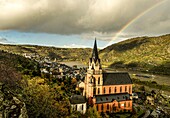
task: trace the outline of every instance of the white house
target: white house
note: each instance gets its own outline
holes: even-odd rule
[[[84,96],[80,95],[73,95],[72,97],[71,95],[70,101],[72,109],[80,112],[84,114],[86,113],[87,105],[86,101]]]

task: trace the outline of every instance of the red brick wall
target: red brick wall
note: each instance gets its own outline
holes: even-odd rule
[[[106,111],[111,112],[122,112],[120,111],[124,112],[127,111],[125,112],[132,111],[132,100],[127,100],[129,101],[122,101],[120,102],[114,101],[111,103],[96,104],[95,105],[96,109],[97,107],[98,112],[108,112]]]
[[[111,86],[107,85],[109,86],[103,86],[102,88],[102,92],[101,90],[102,94],[110,94],[119,93],[123,93],[128,92],[126,93],[132,94],[132,84],[128,84],[124,85],[109,85]],[[115,89],[116,87],[116,91],[115,93]],[[126,92],[125,90],[126,87]],[[104,91],[105,88],[105,93]],[[121,89],[122,87],[122,91]]]

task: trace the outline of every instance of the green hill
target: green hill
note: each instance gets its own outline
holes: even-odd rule
[[[10,53],[14,53],[19,55],[23,55],[24,53],[33,54],[38,54],[42,57],[48,57],[55,58],[59,61],[87,61],[86,58],[87,60],[90,54],[92,49],[88,48],[63,48],[49,47],[45,46],[29,45],[10,45],[0,44],[0,49]]]
[[[99,55],[103,66],[114,68],[123,68],[135,70],[140,71],[144,71],[161,74],[165,74],[170,75],[170,33],[169,35],[165,35],[156,37],[138,37],[130,39],[114,44],[103,49],[99,51]],[[82,61],[83,63],[87,63],[92,51],[92,49],[88,48],[64,48],[48,47],[44,46],[28,45],[8,45],[0,44],[0,49],[5,51],[7,52],[14,53],[19,55],[23,55],[25,53],[34,54],[38,54],[42,57],[46,57],[55,58],[59,61]]]
[[[157,37],[139,37],[126,40],[112,45],[100,50],[100,57],[102,60],[103,65],[110,67],[119,68],[124,68],[142,71],[149,71],[155,73],[162,74],[166,74],[170,75],[170,33],[169,35],[165,35]]]

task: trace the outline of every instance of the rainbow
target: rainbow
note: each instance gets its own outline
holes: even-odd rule
[[[136,21],[143,16],[155,8],[159,6],[167,0],[162,0],[164,1],[161,1],[155,4],[151,7],[146,10],[138,15],[124,26],[121,30],[117,31],[119,32],[117,33],[116,34],[112,39],[105,47],[111,45],[113,41],[117,39],[119,35],[131,25],[134,23],[136,22],[134,21]]]

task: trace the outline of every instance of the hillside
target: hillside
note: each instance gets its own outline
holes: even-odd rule
[[[36,62],[32,60],[31,60],[19,55],[9,53],[2,51],[0,51],[0,65],[1,69],[6,70],[4,71],[8,70],[7,71],[11,69],[14,71],[21,72],[19,73],[29,75],[33,76],[37,76],[40,75],[39,68],[39,64]],[[0,81],[2,79],[1,77]],[[2,73],[2,70],[1,71]]]
[[[103,65],[110,67],[119,68],[125,68],[142,71],[149,71],[154,73],[163,74],[168,74],[169,76],[170,68],[170,33],[169,35],[165,35],[157,37],[139,37],[126,40],[122,42],[117,43],[100,50],[100,57],[102,60]]]
[[[66,89],[60,89],[63,88],[67,88],[70,92],[75,89],[71,83],[67,83],[67,81],[65,81],[63,86],[59,86],[56,82],[59,82],[57,81],[53,82],[52,80],[45,78],[41,77],[40,71],[39,64],[33,60],[26,58],[22,56],[10,53],[4,51],[0,51],[0,111],[0,117],[5,118],[22,118],[30,118],[41,117],[46,118],[61,117],[61,116],[65,117],[73,115],[69,112],[70,107],[69,104],[68,95],[66,91]],[[71,77],[70,79],[67,80],[71,80]]]
[[[23,55],[24,53],[33,54],[38,54],[43,57],[49,57],[53,59],[55,58],[59,61],[77,61],[75,60],[82,61],[88,61],[85,59],[88,59],[87,56],[88,58],[91,52],[91,49],[89,48],[62,48],[50,47],[44,46],[28,45],[8,45],[0,44],[0,49],[8,52],[13,53],[20,55]]]
[[[170,33],[169,35],[165,35],[157,37],[138,37],[130,39],[114,44],[103,49],[99,51],[99,55],[103,66],[114,68],[123,68],[135,70],[139,71],[152,72],[152,73],[165,74],[170,75]],[[59,61],[82,61],[82,62],[87,64],[87,63],[92,51],[92,49],[88,48],[64,48],[48,47],[44,46],[28,45],[8,45],[0,44],[0,49],[8,52],[13,53],[20,55],[23,55],[24,53],[33,54],[38,54],[42,57],[49,57],[53,59],[56,58],[58,62]]]

